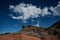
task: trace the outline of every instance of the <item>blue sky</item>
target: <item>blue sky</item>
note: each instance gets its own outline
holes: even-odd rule
[[[22,29],[22,21],[23,19],[21,19],[19,16],[21,16],[23,13],[25,16],[24,17],[25,17],[25,25],[33,25],[33,26],[36,26],[36,25],[41,27],[44,27],[44,28],[50,27],[53,24],[56,22],[60,20],[60,12],[59,11],[60,9],[59,8],[60,8],[60,6],[57,6],[57,5],[60,5],[58,2],[59,2],[59,0],[0,0],[0,33],[5,33],[5,32],[16,32]],[[26,6],[28,4],[29,6],[26,7],[22,6],[23,7],[22,10],[19,9],[19,7],[21,7],[21,5],[20,4],[22,4]],[[37,12],[37,15],[40,15],[36,17],[35,13],[34,12]],[[33,13],[33,15],[31,14],[28,15],[28,13],[30,13],[30,12]],[[41,13],[38,13],[37,10],[40,12],[40,9],[41,9]],[[28,13],[27,12],[28,10],[27,9],[31,10],[31,11],[29,11]],[[32,8],[30,7],[30,4],[32,5]],[[22,11],[24,8],[26,8],[24,11]],[[34,18],[31,17],[31,15],[34,16]],[[42,16],[42,12],[43,12],[43,16]],[[35,10],[32,10],[34,8]],[[51,9],[54,9],[54,10],[51,10]],[[47,14],[44,13],[47,12]],[[26,16],[26,13],[28,16]],[[28,7],[30,7],[30,9]],[[46,8],[47,10],[45,10]],[[56,13],[56,11],[58,12]],[[20,12],[22,12],[21,14]],[[49,15],[48,13],[50,13]],[[38,8],[41,7],[41,8]],[[19,19],[16,19],[19,18]],[[15,10],[15,9],[17,9]],[[47,11],[47,10],[49,10]],[[19,6],[18,5],[19,5]],[[35,7],[35,8],[34,7]],[[52,8],[51,7],[52,7]],[[59,7],[59,8],[58,8]],[[38,9],[39,9],[39,10]],[[26,11],[25,10],[26,10]],[[44,11],[43,11],[44,10]],[[33,11],[33,12],[32,12]]]

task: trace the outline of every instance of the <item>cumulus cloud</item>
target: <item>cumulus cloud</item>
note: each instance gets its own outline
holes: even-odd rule
[[[38,7],[31,4],[29,4],[21,3],[15,6],[14,5],[10,5],[9,8],[11,10],[14,12],[16,12],[20,14],[24,14],[22,16],[18,16],[18,17],[12,15],[10,16],[14,19],[22,19],[24,15],[24,18],[25,20],[31,18],[29,17],[33,18],[37,18],[39,15],[40,13],[40,16],[45,17],[43,16],[47,15],[60,16],[60,3],[59,1],[56,7],[51,6],[50,8],[46,7],[45,6],[42,10],[41,7],[36,8]],[[52,13],[48,11],[49,10],[53,11],[52,12]]]
[[[48,15],[52,14],[48,11],[48,7],[47,7],[43,8],[43,9],[41,13],[42,16]]]
[[[38,7],[31,4],[27,4],[21,3],[17,5],[16,6],[12,5],[9,6],[9,9],[12,10],[12,8],[14,12],[19,12],[17,13],[23,14],[25,20],[26,19],[27,19],[31,17],[32,18],[37,18],[40,13],[41,16],[50,15],[50,12],[48,11],[48,7],[46,7],[42,9],[39,7],[40,8],[36,8]],[[17,16],[19,17],[13,17],[16,19],[20,19],[18,18],[23,16]]]
[[[49,9],[53,12],[53,14],[52,12],[53,16],[60,16],[60,3],[59,1],[56,7],[51,6]]]
[[[56,7],[51,6],[51,7],[45,7],[42,10],[41,7],[37,7],[38,6],[32,5],[32,4],[25,4],[25,3],[21,3],[15,6],[14,5],[11,5],[9,6],[9,10],[11,10],[12,12],[15,12],[17,14],[19,13],[19,14],[23,14],[18,16],[14,16],[13,14],[9,14],[9,16],[11,16],[11,18],[13,18],[13,19],[18,19],[19,20],[19,19],[23,19],[25,24],[27,21],[26,20],[30,18],[37,18],[38,17],[41,16],[41,17],[44,17],[44,16],[49,15],[49,16],[52,15],[52,16],[60,16],[60,2],[58,3]],[[37,24],[35,26],[38,26],[39,27],[39,22],[37,22]],[[49,10],[51,10],[51,12]],[[51,13],[52,12],[52,13]],[[33,20],[32,20],[33,21]]]

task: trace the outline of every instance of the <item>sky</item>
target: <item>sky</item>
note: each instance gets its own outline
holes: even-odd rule
[[[24,22],[24,26],[25,25],[29,26],[28,25],[40,27],[44,28],[48,28],[49,27],[53,24],[60,20],[60,1],[58,0],[0,0],[0,34],[8,32],[13,33],[14,32],[21,31],[21,30]]]

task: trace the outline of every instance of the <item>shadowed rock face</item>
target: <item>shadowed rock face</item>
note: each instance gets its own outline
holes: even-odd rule
[[[47,28],[47,31],[49,35],[56,36],[60,38],[60,21],[57,22],[51,26],[52,27]]]
[[[54,24],[50,27],[46,29],[44,28],[32,26],[23,26],[23,29],[19,32],[11,34],[9,33],[1,34],[0,36],[0,40],[59,40],[60,35],[59,37],[60,33],[60,21]],[[57,32],[57,33],[56,34],[56,32]]]

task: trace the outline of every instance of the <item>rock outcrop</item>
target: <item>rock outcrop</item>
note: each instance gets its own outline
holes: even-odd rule
[[[22,30],[20,32],[12,33],[13,34],[10,33],[0,34],[0,40],[59,40],[60,38],[60,21],[54,24],[50,27],[46,29],[44,28],[33,26],[23,26]]]

